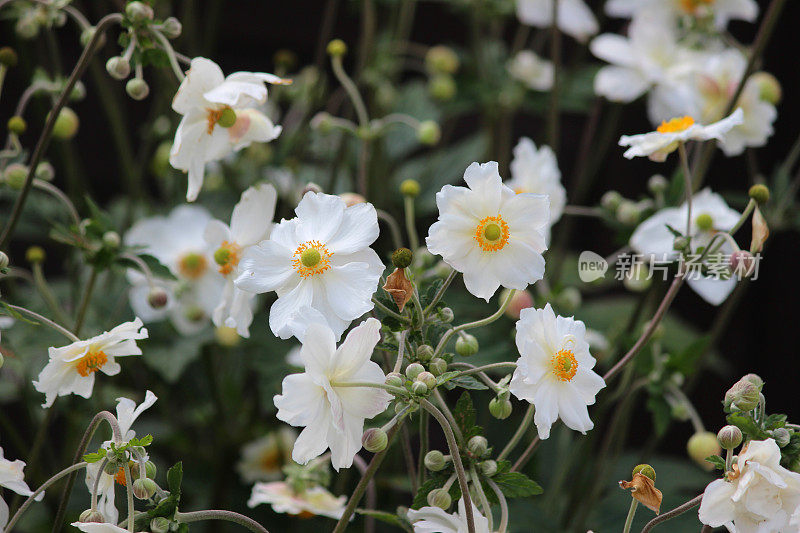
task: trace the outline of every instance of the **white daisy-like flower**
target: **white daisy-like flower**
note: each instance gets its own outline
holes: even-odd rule
[[[644,17],[659,19],[665,24],[675,24],[677,20],[683,17],[702,18],[712,17],[714,25],[717,29],[723,30],[730,20],[742,20],[753,23],[757,18],[759,9],[756,0],[608,0],[605,5],[605,10],[607,14],[614,17],[638,19]]]
[[[24,472],[25,462],[18,460],[12,461],[5,458],[2,447],[0,447],[0,488],[8,489],[24,497],[32,496],[33,492],[24,480]],[[0,531],[5,527],[9,519],[9,507],[0,494]],[[41,500],[44,496],[44,491],[37,496],[36,501]]]
[[[685,232],[688,215],[688,204],[684,202],[681,206],[662,209],[641,223],[634,232],[629,242],[633,249],[655,263],[675,261],[680,255],[673,247],[675,237],[667,226]],[[707,246],[716,233],[728,231],[734,227],[740,218],[740,213],[728,206],[722,197],[708,189],[704,189],[692,197],[692,219],[690,231],[692,248],[695,253],[698,248]],[[712,276],[701,276],[699,271],[687,274],[687,284],[705,300],[713,305],[720,305],[735,287],[737,280],[734,276],[728,279],[716,279]],[[720,253],[732,253],[732,248],[723,240]]]
[[[279,136],[282,127],[274,125],[263,113],[253,108],[266,102],[267,94],[265,83],[276,84],[290,83],[272,74],[247,72],[237,72],[225,77],[220,67],[210,60],[200,57],[194,59],[173,100],[172,108],[183,117],[177,129],[170,157],[170,163],[174,168],[188,172],[187,201],[194,201],[202,187],[205,163],[217,160],[254,142],[268,142]]]
[[[240,336],[249,338],[249,327],[253,318],[252,305],[255,294],[241,290],[233,284],[239,273],[239,263],[242,256],[250,247],[268,238],[272,227],[277,195],[275,188],[268,183],[248,188],[243,194],[239,202],[233,209],[230,226],[218,220],[211,220],[206,227],[204,237],[213,252],[213,257],[219,272],[225,279],[225,285],[218,306],[213,310],[212,318],[214,325],[235,328]]]
[[[418,510],[408,510],[407,516],[414,529],[414,533],[468,533],[468,527],[466,512],[466,507],[462,497],[458,502],[458,511],[451,514],[438,507],[429,506],[423,507]],[[476,533],[490,533],[488,520],[471,501],[474,524]]]
[[[42,407],[48,408],[52,405],[56,397],[74,394],[87,398],[91,396],[95,380],[95,372],[101,372],[109,376],[117,375],[122,369],[115,359],[119,357],[143,354],[135,341],[148,338],[148,332],[138,317],[134,321],[124,323],[106,332],[86,340],[81,340],[60,348],[52,347],[48,349],[49,361],[40,373],[37,381],[33,381],[36,391],[45,394],[46,400]]]
[[[620,138],[619,145],[629,147],[623,154],[628,160],[637,157],[646,156],[654,161],[661,162],[665,161],[668,154],[676,150],[681,143],[693,140],[704,141],[712,139],[723,140],[725,135],[735,127],[743,122],[743,113],[741,109],[737,109],[729,116],[715,123],[704,126],[696,123],[691,116],[678,117],[664,122],[653,132],[629,136],[625,135]]]
[[[86,533],[128,533],[127,529],[119,527],[117,525],[109,523],[93,523],[74,522],[71,525]]]
[[[750,441],[740,453],[733,471],[724,479],[715,480],[706,487],[699,510],[699,518],[701,522],[712,527],[725,527],[732,533],[796,533],[798,528],[794,518],[800,505],[800,474],[788,470],[780,465],[781,455],[780,449],[772,438],[762,441]]]
[[[379,234],[376,210],[370,203],[362,203],[348,207],[340,197],[321,193],[307,192],[295,210],[298,218],[282,221],[274,227],[269,239],[247,249],[240,260],[239,275],[235,281],[236,287],[256,294],[275,290],[279,297],[270,310],[269,323],[274,334],[282,338],[290,338],[294,333],[290,325],[292,316],[305,306],[309,306],[319,312],[338,338],[352,321],[373,308],[371,298],[377,288],[384,266],[377,254],[369,247]]]
[[[89,493],[93,490],[98,474],[101,478],[97,481],[98,495],[98,510],[108,522],[117,523],[119,519],[119,514],[115,504],[115,485],[125,486],[126,482],[123,466],[118,470],[116,474],[112,475],[101,470],[102,461],[87,465],[85,482]],[[117,399],[117,418],[122,436],[123,442],[127,442],[134,438],[137,434],[130,428],[140,415],[157,401],[155,394],[148,390],[142,403],[137,406],[133,400],[122,397]],[[108,449],[112,441],[103,442],[102,447]]]
[[[507,68],[511,76],[524,84],[529,88],[538,91],[548,91],[552,88],[554,81],[554,68],[552,62],[542,58],[530,50],[522,50],[515,55],[509,62]]]
[[[550,219],[548,197],[542,194],[524,193],[517,194],[501,180],[496,161],[483,164],[473,163],[465,170],[464,179],[468,187],[447,185],[435,196],[439,212],[439,220],[431,226],[426,242],[429,251],[433,254],[441,255],[444,261],[456,270],[463,273],[466,289],[475,296],[489,300],[500,286],[512,289],[522,289],[543,278],[545,263],[542,253],[547,249],[545,235]]]
[[[593,423],[589,416],[587,406],[595,404],[595,396],[605,385],[604,379],[593,371],[596,361],[591,355],[585,338],[586,328],[582,321],[556,315],[549,303],[542,309],[527,308],[522,311],[516,325],[516,343],[520,356],[509,386],[509,391],[518,398],[532,403],[535,407],[534,421],[541,439],[548,439],[552,425],[559,418],[571,429],[585,433],[593,428]]]
[[[253,508],[260,504],[269,504],[275,512],[306,517],[315,516],[323,516],[335,519],[340,519],[345,509],[347,500],[345,496],[336,497],[323,487],[316,486],[297,492],[286,482],[277,481],[267,483],[261,482],[254,485],[251,496],[247,503],[248,507]]]
[[[292,448],[297,437],[296,431],[287,427],[282,427],[244,445],[241,451],[241,460],[237,463],[236,468],[243,481],[247,483],[258,481],[267,481],[279,478],[282,473],[282,467],[290,460]]]
[[[599,25],[591,9],[581,0],[558,0],[558,26],[560,30],[582,42],[598,32]],[[552,25],[555,0],[517,0],[516,7],[517,16],[523,24],[546,29]]]
[[[361,448],[364,420],[373,418],[385,410],[393,397],[381,388],[340,386],[349,382],[384,384],[385,376],[379,365],[370,360],[374,347],[380,340],[380,322],[371,317],[351,330],[337,349],[334,331],[322,324],[310,324],[306,330],[301,351],[305,372],[287,376],[282,382],[282,394],[274,397],[278,418],[292,425],[305,427],[295,442],[292,457],[297,463],[304,464],[330,448],[332,465],[337,470],[351,466],[355,455]]]

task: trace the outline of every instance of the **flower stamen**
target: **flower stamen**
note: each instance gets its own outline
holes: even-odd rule
[[[497,216],[486,217],[479,222],[475,231],[474,238],[478,243],[479,247],[484,251],[497,251],[503,248],[507,243],[510,236],[508,224],[503,220],[502,216],[498,214]]]
[[[189,279],[196,280],[203,276],[207,267],[207,260],[203,255],[193,252],[189,253],[185,254],[178,260],[178,267],[180,274]]]
[[[326,246],[317,241],[312,240],[300,244],[293,254],[292,262],[294,270],[304,278],[307,278],[324,272],[330,269],[330,259],[333,254],[327,250]]]
[[[685,130],[695,124],[694,119],[690,116],[686,116],[673,118],[668,121],[664,121],[657,127],[657,131],[662,134],[669,133],[677,133]]]
[[[102,368],[107,363],[108,359],[106,355],[103,351],[89,351],[87,354],[76,362],[76,370],[81,377],[86,377]]]
[[[237,244],[235,242],[223,241],[220,246],[215,252],[213,257],[215,261],[219,266],[218,272],[224,275],[231,273],[238,263],[240,259],[241,247]]]
[[[551,358],[552,370],[557,379],[563,382],[568,382],[573,379],[578,369],[578,363],[573,352],[568,349],[561,349]]]

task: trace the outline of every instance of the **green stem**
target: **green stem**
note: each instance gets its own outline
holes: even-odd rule
[[[67,323],[68,319],[66,315],[46,280],[43,270],[39,261],[32,264],[32,270],[34,282],[37,288],[45,302],[60,323]]]
[[[401,248],[403,243],[399,224],[392,215],[385,211],[380,209],[376,209],[378,219],[383,221],[389,228],[392,239],[394,249]]]
[[[638,505],[638,500],[631,498],[631,505],[629,509],[623,529],[623,533],[630,533],[633,521]]]
[[[429,414],[425,411],[421,411],[419,418],[419,444],[418,467],[418,475],[417,486],[421,487],[425,481],[426,477],[426,469],[424,463],[424,458],[428,451],[429,443]]]
[[[232,522],[242,526],[256,533],[268,533],[270,532],[254,520],[241,514],[230,511],[222,510],[202,510],[204,511],[184,512],[176,512],[175,519],[178,523],[189,523],[210,520],[220,520]]]
[[[133,484],[129,463],[125,461],[124,468],[124,472],[126,484],[127,503],[128,515],[128,529],[129,533],[134,533],[135,523],[135,514],[133,494],[132,484]],[[101,473],[97,474],[101,476]]]
[[[499,487],[491,478],[487,478],[486,481],[495,494],[500,504],[501,510],[501,519],[497,533],[506,533],[508,526],[508,520],[509,516],[507,500]]]
[[[701,494],[674,509],[664,513],[650,520],[641,531],[641,533],[649,533],[657,524],[664,522],[682,514],[701,503],[703,495]]]
[[[473,462],[469,469],[473,487],[474,487],[480,500],[482,509],[488,521],[488,530],[492,533],[494,530],[493,517],[491,507],[484,491]]]
[[[406,340],[408,334],[408,330],[402,330],[404,331],[400,334],[398,348],[398,353],[393,370],[394,373],[399,373],[402,367],[404,356]]]
[[[402,322],[406,323],[410,322],[409,318],[398,313],[390,309],[375,298],[373,296],[372,301],[375,307],[379,309],[386,314]]]
[[[57,187],[46,181],[36,178],[33,181],[33,186],[40,190],[46,192],[55,198],[64,205],[69,213],[76,228],[80,226],[81,219],[74,205],[67,195]]]
[[[82,300],[77,313],[74,329],[75,335],[79,335],[84,322],[91,298],[94,289],[98,274],[98,270],[93,267],[88,281],[86,285]]]
[[[369,124],[369,119],[366,107],[362,98],[355,84],[343,68],[341,56],[333,56],[331,60],[333,71],[335,75],[347,93],[356,111],[360,127],[367,127]]]
[[[448,275],[441,286],[437,291],[434,296],[432,300],[425,309],[424,313],[427,317],[436,306],[441,299],[451,283],[452,283],[458,272],[451,268],[451,269]]]
[[[6,304],[8,308],[18,312],[24,313],[36,320],[39,321],[60,333],[68,338],[73,342],[78,342],[80,339],[70,331],[51,320],[39,314],[27,309],[26,308],[9,304]]]
[[[685,145],[682,141],[678,147],[679,154],[682,167],[685,187],[685,192],[687,208],[687,216],[686,235],[687,239],[691,239],[692,213],[692,196],[693,192],[692,187],[692,182],[691,171],[689,167],[688,157]]]
[[[558,27],[558,22],[559,0],[553,0],[553,20],[551,26],[551,61],[553,65],[553,85],[550,92],[550,99],[547,126],[549,143],[554,153],[559,154],[559,125],[560,114],[559,105],[561,58],[561,33]]]
[[[406,230],[408,235],[410,247],[413,252],[417,250],[419,246],[419,239],[415,222],[415,205],[413,197],[406,195],[404,198],[404,205]]]
[[[408,391],[402,388],[389,385],[383,383],[367,382],[330,382],[331,387],[349,388],[358,387],[377,388],[389,391],[397,395],[401,395],[405,396],[408,395]]]
[[[461,431],[453,415],[444,399],[438,389],[434,389],[433,395],[439,405],[439,407],[450,424],[455,435],[457,442],[463,445],[464,443],[464,439]]]
[[[89,463],[82,462],[68,467],[56,474],[42,484],[32,495],[27,498],[8,523],[4,531],[7,533],[11,533],[13,528],[27,509],[33,502],[35,498],[51,485],[62,478],[76,471],[86,467]]]
[[[510,303],[516,291],[515,289],[511,289],[499,309],[491,315],[481,320],[463,324],[450,329],[443,335],[433,355],[434,358],[440,354],[451,337],[457,332],[484,326],[489,324],[495,321],[501,317]]]
[[[155,36],[160,43],[164,51],[167,55],[169,59],[170,65],[179,83],[183,81],[185,78],[183,71],[178,63],[174,49],[164,35],[159,30],[154,30],[150,33]]]
[[[453,376],[453,378],[463,376],[475,374],[479,374],[486,370],[497,368],[512,367],[516,368],[517,364],[514,362],[498,362],[476,367],[461,371],[457,374]]]
[[[512,437],[497,457],[498,461],[504,460],[517,445],[526,433],[535,413],[535,407],[531,404],[527,409],[521,423]]]

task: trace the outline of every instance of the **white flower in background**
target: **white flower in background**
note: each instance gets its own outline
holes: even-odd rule
[[[511,76],[524,84],[530,89],[540,91],[548,91],[552,88],[554,81],[554,68],[552,62],[542,58],[530,50],[522,50],[515,55],[509,62],[507,68]]]
[[[430,252],[441,256],[446,263],[463,274],[466,287],[469,292],[488,301],[500,286],[513,289],[522,289],[543,278],[545,263],[542,253],[546,250],[545,233],[550,221],[548,197],[540,194],[524,193],[517,194],[502,182],[496,161],[483,164],[473,163],[465,170],[464,179],[468,187],[446,185],[435,195],[440,217],[431,227],[426,242]]]
[[[272,227],[277,195],[274,187],[268,183],[246,189],[233,210],[230,227],[219,220],[210,220],[205,229],[205,239],[213,253],[213,257],[220,274],[225,277],[225,283],[220,302],[213,312],[212,317],[214,325],[235,328],[240,336],[249,338],[249,327],[253,318],[252,305],[255,294],[238,289],[233,283],[239,273],[239,263],[242,256],[250,247],[267,238]]]
[[[6,316],[0,316],[0,340],[2,340],[1,336],[2,332],[8,329],[13,325],[15,321],[13,318]]]
[[[253,108],[266,102],[267,94],[265,83],[281,84],[290,82],[271,74],[246,72],[236,72],[226,78],[217,64],[205,58],[199,57],[194,59],[173,100],[172,108],[183,117],[177,129],[169,161],[174,168],[188,172],[187,201],[194,201],[202,187],[205,163],[217,160],[254,142],[267,142],[276,138],[281,132],[281,127],[275,125],[261,112]]]
[[[76,522],[71,524],[73,526],[86,533],[128,533],[127,529],[119,527],[117,525],[109,523],[88,523]]]
[[[33,492],[24,480],[24,475],[23,470],[25,466],[25,462],[18,460],[12,461],[5,458],[2,447],[0,447],[0,489],[8,489],[24,497],[32,496]],[[9,519],[9,507],[0,493],[0,531],[5,527]],[[44,491],[36,497],[37,502],[44,497]]]
[[[287,482],[279,482],[256,483],[253,488],[251,496],[247,503],[248,507],[253,508],[260,504],[269,504],[275,512],[307,517],[314,516],[323,516],[335,519],[340,519],[344,511],[347,499],[343,496],[336,497],[323,487],[319,486],[312,487],[296,493]]]
[[[278,409],[277,418],[294,426],[305,426],[295,443],[292,456],[297,463],[304,464],[331,448],[331,463],[336,470],[351,467],[355,455],[360,449],[365,419],[371,419],[384,411],[393,397],[382,389],[370,387],[344,387],[337,384],[352,382],[384,384],[385,376],[378,364],[370,360],[374,348],[380,339],[380,322],[371,317],[351,330],[337,350],[335,334],[327,325],[310,324],[305,333],[301,353],[306,372],[288,375],[282,382],[282,394],[274,396],[274,403]]]
[[[560,30],[580,41],[585,41],[591,36],[597,33],[599,28],[598,23],[591,9],[581,0],[558,0],[558,26]],[[541,28],[548,28],[552,26],[554,5],[556,0],[517,0],[516,9],[518,18],[524,24]]]
[[[45,394],[46,400],[42,407],[48,408],[52,405],[56,397],[74,394],[87,398],[91,396],[95,380],[95,373],[99,371],[109,376],[118,374],[121,368],[114,358],[142,354],[135,341],[148,338],[148,331],[143,326],[141,319],[137,318],[133,321],[124,323],[106,332],[86,340],[81,340],[60,348],[52,347],[48,349],[49,361],[40,373],[37,381],[33,381],[36,391]]]
[[[534,419],[540,438],[548,439],[552,425],[559,418],[571,429],[585,433],[593,428],[587,406],[595,404],[595,396],[605,385],[604,379],[593,371],[596,361],[590,354],[588,343],[585,339],[586,329],[582,321],[556,315],[549,303],[542,309],[527,308],[522,311],[516,325],[516,343],[520,356],[509,387],[510,392],[518,398],[532,403],[535,407]]]
[[[276,291],[279,297],[270,309],[269,322],[273,333],[282,338],[290,338],[294,333],[290,325],[291,317],[306,305],[319,312],[338,339],[352,321],[373,308],[371,298],[377,288],[384,266],[377,254],[369,247],[379,234],[376,209],[368,202],[347,207],[339,196],[307,192],[295,210],[298,218],[282,221],[274,227],[269,239],[247,249],[240,260],[238,278],[234,281],[237,288],[254,293]]]
[[[749,22],[754,22],[758,15],[758,3],[754,0],[608,0],[605,5],[605,10],[607,14],[613,17],[637,19],[643,17],[650,17],[662,20],[664,24],[674,23],[682,17],[706,18],[711,16],[716,28],[721,30],[725,28],[730,20],[743,20]]]
[[[241,451],[241,460],[237,463],[236,468],[244,482],[249,483],[257,481],[266,481],[279,478],[282,474],[282,467],[291,459],[291,452],[298,433],[289,427],[282,427],[244,445]]]
[[[124,471],[122,466],[114,476],[101,470],[102,461],[87,465],[85,482],[90,495],[94,487],[98,474],[102,477],[97,482],[98,510],[108,522],[118,523],[119,514],[115,504],[115,484],[125,486],[126,482]],[[122,436],[123,442],[131,441],[137,434],[130,428],[140,415],[157,401],[155,394],[148,390],[142,403],[137,406],[134,401],[123,397],[117,399],[117,418]],[[102,447],[108,449],[112,441],[103,442]]]
[[[204,238],[205,228],[212,219],[210,214],[204,207],[183,205],[172,210],[168,216],[155,216],[138,220],[124,236],[124,243],[128,246],[141,248],[140,253],[151,255],[170,270],[177,280],[153,280],[156,287],[164,289],[168,295],[168,304],[160,309],[154,309],[147,301],[152,288],[143,274],[137,270],[128,269],[128,278],[132,286],[129,295],[130,304],[136,315],[146,322],[154,322],[169,317],[176,328],[182,334],[187,335],[195,333],[204,327],[217,306],[226,281],[215,269],[213,254]]]
[[[646,156],[654,161],[661,162],[665,161],[668,154],[676,150],[680,143],[693,140],[704,141],[712,139],[723,140],[726,134],[743,121],[743,111],[739,108],[729,116],[717,122],[704,126],[696,123],[690,115],[671,119],[660,124],[656,131],[632,136],[623,135],[619,141],[619,146],[630,146],[623,155],[628,159],[640,156]]]
[[[517,193],[526,193],[543,194],[549,196],[549,223],[546,233],[549,242],[550,227],[561,218],[566,204],[566,191],[561,182],[561,175],[556,156],[549,146],[544,145],[537,148],[530,138],[521,138],[513,150],[514,156],[510,165],[511,178],[505,184]]]
[[[680,254],[672,248],[675,237],[668,229],[668,225],[682,232],[686,230],[688,214],[688,205],[684,202],[681,206],[662,209],[641,223],[636,229],[630,239],[630,246],[637,252],[646,256],[653,262],[667,262],[676,260]],[[734,227],[740,218],[740,213],[728,206],[722,197],[705,188],[693,196],[692,203],[691,243],[694,249],[707,246],[715,233],[728,231]],[[705,300],[715,306],[723,302],[735,287],[737,280],[734,276],[729,279],[716,279],[712,276],[701,277],[698,272],[692,271],[687,277],[688,285]],[[719,251],[724,254],[733,252],[727,241],[718,241],[722,246]]]
[[[458,502],[458,511],[451,514],[438,507],[427,506],[416,510],[408,510],[407,516],[414,529],[414,533],[467,533],[468,529],[466,514],[466,507],[462,497]],[[472,501],[472,511],[476,533],[490,533],[488,519],[482,514]]]
[[[726,527],[731,533],[796,533],[798,529],[793,517],[800,505],[800,474],[788,470],[780,465],[781,456],[780,449],[773,439],[761,441],[750,441],[740,453],[733,472],[728,474],[729,480],[719,479],[712,482],[705,489],[699,510],[699,521],[712,527]]]

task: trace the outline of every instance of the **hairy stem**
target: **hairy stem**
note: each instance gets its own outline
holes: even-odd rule
[[[204,511],[184,512],[176,512],[175,519],[178,523],[189,523],[210,520],[219,520],[232,522],[242,526],[256,533],[268,533],[270,532],[253,519],[232,511],[220,510],[202,510]]]
[[[703,495],[701,494],[681,505],[654,518],[649,522],[645,526],[641,531],[641,533],[647,533],[653,529],[657,525],[682,514],[700,504],[702,499]]]
[[[71,473],[86,467],[89,464],[85,462],[81,462],[68,467],[56,474],[42,484],[32,495],[27,498],[8,523],[4,531],[7,533],[11,533],[13,528],[24,513],[33,502],[35,498],[51,485]]]

